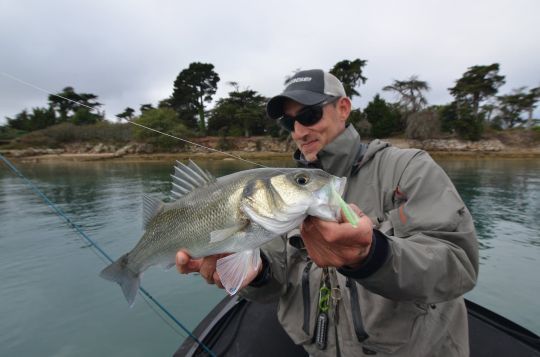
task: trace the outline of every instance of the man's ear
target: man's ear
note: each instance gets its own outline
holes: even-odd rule
[[[352,105],[351,100],[347,97],[343,97],[338,100],[337,105],[337,109],[341,120],[346,121],[348,118],[350,114],[352,109]]]

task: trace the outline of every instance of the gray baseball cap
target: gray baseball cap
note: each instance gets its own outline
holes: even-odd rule
[[[285,99],[291,99],[304,105],[314,105],[336,97],[345,97],[346,95],[343,85],[334,75],[319,69],[300,71],[286,82],[286,87],[282,93],[270,99],[266,107],[268,117],[275,119],[280,118],[283,114],[283,103]]]

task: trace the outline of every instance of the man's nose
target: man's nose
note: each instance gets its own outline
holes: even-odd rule
[[[303,125],[297,121],[295,121],[294,124],[294,130],[293,134],[298,137],[302,137],[308,134],[309,133],[309,129],[308,127]]]

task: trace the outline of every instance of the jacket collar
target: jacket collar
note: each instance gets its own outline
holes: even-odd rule
[[[298,148],[294,153],[293,157],[300,166],[309,167],[320,168],[333,175],[341,177],[349,175],[354,167],[358,165],[366,149],[366,145],[362,144],[360,140],[360,136],[353,126],[349,124],[343,132],[330,143],[323,148],[317,155],[318,159],[313,162],[307,161]]]

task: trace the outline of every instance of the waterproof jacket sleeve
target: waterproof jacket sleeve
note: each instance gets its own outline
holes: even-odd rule
[[[472,217],[446,173],[424,151],[419,151],[408,162],[402,173],[393,179],[393,186],[399,197],[392,198],[396,203],[392,209],[385,213],[386,222],[381,225],[382,234],[376,233],[374,239],[386,241],[376,246],[387,251],[383,254],[370,254],[375,259],[384,259],[377,263],[377,270],[366,273],[361,268],[355,271],[340,269],[340,273],[354,278],[368,290],[392,300],[405,300],[432,303],[446,301],[459,297],[473,288],[476,283],[478,272],[478,245]],[[372,267],[374,262],[366,262]]]

